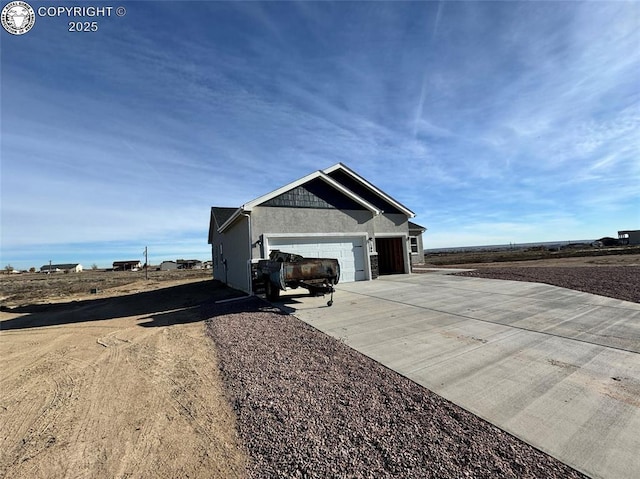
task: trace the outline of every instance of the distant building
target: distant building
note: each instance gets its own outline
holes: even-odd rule
[[[159,265],[159,270],[164,271],[177,270],[178,268],[178,264],[174,261],[164,261]]]
[[[112,266],[114,271],[136,271],[142,267],[141,261],[137,260],[130,260],[126,261],[114,261]]]
[[[624,230],[622,231],[618,231],[618,238],[619,244],[624,245],[640,245],[640,230]]]
[[[82,272],[83,268],[81,264],[73,263],[75,264],[49,264],[41,266],[40,271],[42,273],[69,272]]]
[[[177,268],[180,269],[202,269],[202,261],[198,260],[190,260],[178,259],[177,262]]]

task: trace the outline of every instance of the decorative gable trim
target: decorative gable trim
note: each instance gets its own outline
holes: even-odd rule
[[[250,211],[255,207],[287,192],[312,180],[317,178],[322,180],[343,194],[364,207],[375,215],[379,215],[381,211],[371,204],[355,194],[333,179],[319,170],[308,175],[247,203],[241,208],[245,211]]]
[[[328,174],[338,170],[340,170],[344,172],[360,183],[374,193],[379,196],[412,219],[416,214],[375,186],[340,162],[322,171],[323,173]]]

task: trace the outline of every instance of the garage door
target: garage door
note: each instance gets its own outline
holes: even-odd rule
[[[304,237],[302,238],[268,238],[269,250],[279,250],[311,258],[335,258],[339,260],[341,274],[339,282],[352,282],[366,279],[364,237]]]

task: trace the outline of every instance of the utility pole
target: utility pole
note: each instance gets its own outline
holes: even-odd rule
[[[145,280],[148,280],[148,249],[146,245],[145,247],[145,252],[144,250],[145,260]]]

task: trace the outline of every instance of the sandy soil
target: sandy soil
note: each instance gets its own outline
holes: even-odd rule
[[[582,257],[560,258],[517,261],[491,262],[469,263],[459,263],[448,265],[435,266],[432,264],[421,265],[421,267],[456,268],[493,268],[516,267],[522,268],[529,267],[586,267],[590,266],[594,267],[601,266],[640,266],[640,254],[620,254],[616,255],[588,256]]]
[[[23,305],[9,309],[5,304],[0,316],[0,354],[2,365],[0,385],[0,477],[23,478],[67,477],[82,478],[110,477],[207,478],[232,478],[246,476],[247,459],[237,437],[235,416],[224,395],[214,348],[205,333],[198,305],[214,295],[229,295],[229,290],[213,290],[212,282],[196,278],[181,278],[168,281],[136,279],[102,291],[99,298],[89,294],[85,285],[69,299],[58,298],[57,303]],[[59,281],[72,281],[71,277],[59,277]],[[6,299],[8,289],[3,286],[2,292]],[[41,302],[55,298],[41,298]]]

